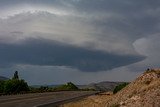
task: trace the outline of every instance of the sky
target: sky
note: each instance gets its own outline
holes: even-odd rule
[[[160,59],[159,61],[160,53],[160,4],[159,0],[98,0],[23,0],[0,0],[0,75],[11,78],[15,71],[19,71],[19,76],[27,81],[30,85],[41,84],[39,85],[50,84],[62,84],[70,81],[76,84],[86,84],[103,81],[131,81],[148,68],[159,68]]]

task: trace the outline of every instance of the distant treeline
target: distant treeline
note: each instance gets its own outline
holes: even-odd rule
[[[1,80],[0,83],[0,93],[1,95],[16,94],[31,93],[36,93],[47,92],[62,91],[80,91],[78,90],[85,91],[92,91],[95,89],[80,89],[75,85],[71,82],[66,83],[66,84],[54,87],[42,86],[41,86],[38,88],[28,86],[27,82],[24,81],[26,80],[20,79],[19,80],[18,71],[15,71],[14,75],[13,75],[12,79],[6,80]]]

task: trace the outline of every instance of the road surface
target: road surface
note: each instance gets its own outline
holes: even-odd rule
[[[51,107],[49,106],[53,107],[57,105],[58,104],[62,103],[67,102],[78,99],[79,98],[85,97],[96,93],[97,92],[89,91],[91,92],[87,91],[64,91],[60,92],[54,92],[42,93],[26,94],[16,95],[0,96],[0,107]]]

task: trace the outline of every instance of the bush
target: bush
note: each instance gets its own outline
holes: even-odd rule
[[[95,89],[89,88],[84,88],[79,90],[83,91],[97,91]]]
[[[67,91],[74,90],[78,90],[78,87],[71,82],[68,82],[68,83],[54,88],[55,91]]]
[[[21,93],[29,91],[29,89],[28,84],[23,80],[15,79],[11,79],[6,81],[5,80],[4,86],[4,90],[3,90],[5,94],[14,94]]]
[[[120,104],[114,104],[109,107],[120,107]]]
[[[3,93],[4,91],[4,85],[5,81],[0,81],[0,93]]]
[[[30,93],[39,93],[48,92],[52,92],[53,90],[54,89],[47,87],[49,86],[41,86],[38,88],[33,87],[29,87],[30,89]]]
[[[116,93],[128,85],[130,83],[124,83],[122,84],[121,84],[115,87],[115,89],[113,91],[114,95]]]

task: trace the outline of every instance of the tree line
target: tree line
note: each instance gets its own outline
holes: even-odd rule
[[[27,93],[31,93],[46,92],[61,91],[70,91],[81,90],[78,87],[71,82],[68,82],[67,84],[56,86],[58,87],[56,87],[40,86],[39,88],[35,88],[35,87],[28,86],[28,83],[24,80],[19,78],[18,71],[15,71],[15,72],[12,78],[8,80],[1,80],[0,83],[0,93],[1,95],[12,94]]]
[[[21,93],[25,93],[29,91],[29,87],[26,81],[25,83],[25,80],[21,79],[19,79],[18,72],[19,71],[15,71],[14,75],[13,75],[12,79],[6,80],[1,80],[0,83],[0,93],[3,94],[14,94]]]

